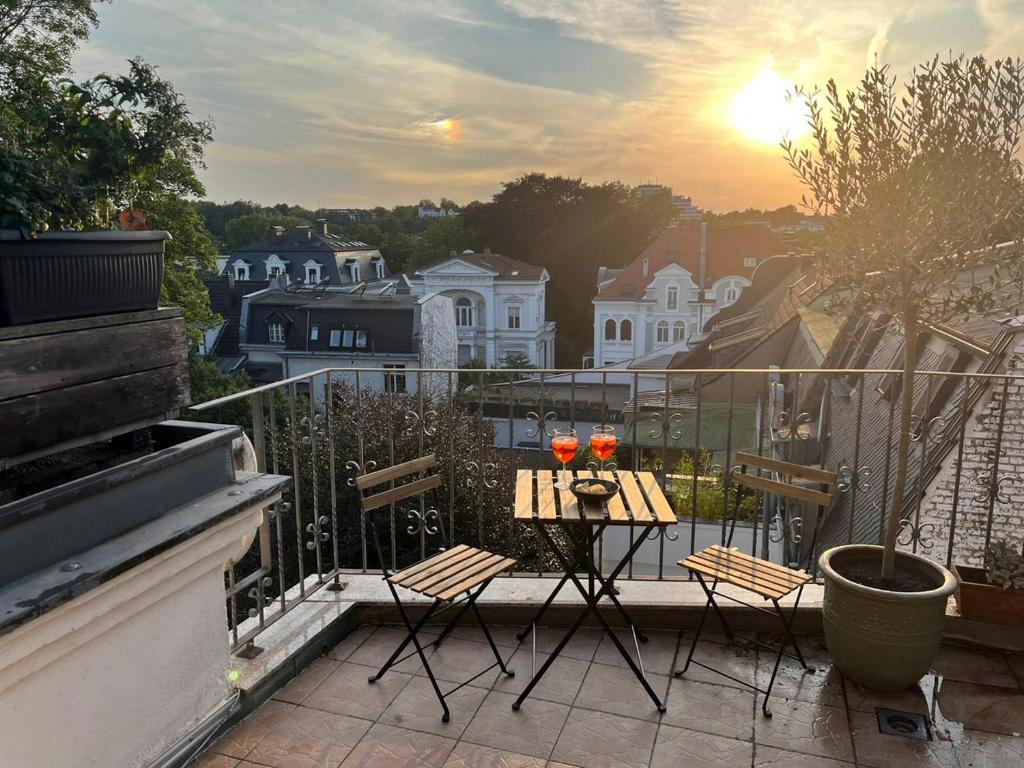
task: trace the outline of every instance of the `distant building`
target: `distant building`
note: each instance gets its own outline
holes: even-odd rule
[[[377,247],[358,241],[350,241],[329,233],[326,220],[320,219],[315,226],[300,226],[287,230],[282,227],[274,227],[266,239],[236,249],[230,256],[224,269],[224,274],[230,274],[236,281],[265,283],[275,276],[286,276],[289,283],[301,283],[307,285],[325,285],[333,288],[354,285],[364,281],[380,280],[390,276],[390,271]]]
[[[594,298],[594,333],[593,366],[602,367],[662,351],[666,361],[675,353],[687,351],[693,342],[700,340],[706,323],[720,310],[736,302],[760,263],[772,256],[788,251],[783,242],[766,227],[733,226],[700,224],[669,229],[625,269],[598,268],[597,294]]]
[[[475,253],[468,250],[422,268],[407,277],[414,295],[425,297],[440,294],[451,297],[454,307],[458,337],[458,358],[460,365],[476,359],[491,367],[500,367],[508,359],[524,359],[534,366],[551,367],[554,363],[555,324],[545,319],[545,289],[549,276],[546,269],[491,252]]]
[[[418,216],[420,219],[429,218],[440,218],[458,216],[462,214],[457,209],[425,205],[421,203],[418,207]]]
[[[694,205],[691,197],[673,194],[672,188],[661,184],[642,184],[633,188],[633,194],[637,197],[644,197],[661,194],[668,197],[672,206],[677,210],[676,221],[694,221],[703,218],[703,211]]]

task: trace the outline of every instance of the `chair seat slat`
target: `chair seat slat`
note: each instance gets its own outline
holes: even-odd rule
[[[433,584],[465,569],[470,567],[476,562],[486,557],[488,553],[473,548],[469,548],[457,557],[440,563],[435,567],[427,569],[401,585],[413,590],[422,592]]]
[[[437,596],[439,599],[447,601],[472,588],[501,573],[509,570],[514,566],[516,561],[509,558],[503,558],[502,560],[489,567],[485,571],[479,572],[472,577],[463,582],[457,584],[453,586]]]

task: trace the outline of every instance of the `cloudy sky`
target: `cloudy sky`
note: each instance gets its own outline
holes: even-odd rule
[[[1000,56],[1024,54],[1024,0],[714,0],[147,0],[118,0],[100,8],[101,24],[75,60],[80,76],[122,68],[125,59],[139,54],[182,90],[194,114],[213,117],[217,127],[203,177],[212,200],[248,199],[328,207],[387,205],[445,196],[460,202],[490,198],[501,182],[533,170],[634,184],[657,181],[693,197],[695,204],[716,210],[781,205],[799,201],[799,191],[775,144],[779,130],[800,131],[800,119],[787,108],[784,95],[788,84],[820,85],[831,76],[849,86],[875,57],[904,73],[914,64],[949,50]]]

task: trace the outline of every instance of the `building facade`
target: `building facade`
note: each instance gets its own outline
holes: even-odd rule
[[[555,324],[545,319],[545,290],[549,277],[546,269],[484,250],[483,254],[466,251],[420,269],[407,277],[413,294],[425,298],[437,295],[449,296],[453,302],[458,340],[458,360],[461,365],[477,359],[490,368],[502,367],[508,361],[524,361],[536,367],[552,367],[554,363]]]
[[[769,258],[787,252],[784,243],[765,227],[697,225],[670,228],[625,269],[600,268],[594,306],[593,366],[601,367],[662,351],[668,356],[689,350],[692,344],[702,339],[707,322],[722,309],[736,302],[759,264]]]

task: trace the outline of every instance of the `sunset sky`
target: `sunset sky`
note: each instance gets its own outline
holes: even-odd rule
[[[875,56],[905,74],[914,63],[951,51],[1003,56],[1024,54],[1024,2],[1020,0],[867,0],[847,3],[824,0],[718,1],[658,0],[400,0],[118,0],[100,7],[101,24],[74,61],[80,77],[123,68],[125,58],[141,55],[182,91],[195,115],[213,117],[217,127],[203,176],[210,199],[297,203],[312,207],[369,207],[448,197],[462,203],[491,197],[501,182],[534,170],[582,177],[589,181],[660,182],[714,210],[777,206],[799,201],[799,191],[775,143],[780,125],[800,130],[800,116],[787,111],[784,93],[790,83],[821,84],[831,76],[851,86]]]

